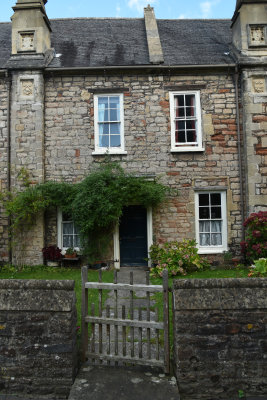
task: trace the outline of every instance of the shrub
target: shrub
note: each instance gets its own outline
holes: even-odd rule
[[[249,274],[247,275],[250,276],[258,276],[262,277],[267,276],[267,258],[261,258],[259,259],[254,261],[254,265],[251,265]]]
[[[246,236],[245,241],[241,242],[241,250],[245,257],[248,262],[251,262],[260,258],[267,258],[267,212],[259,212],[257,213],[253,213],[248,217],[244,223],[246,230]]]
[[[182,275],[186,275],[191,272],[201,270],[209,266],[208,261],[200,256],[196,247],[196,240],[184,240],[181,242],[174,241],[172,242],[165,242],[161,248],[159,245],[152,245],[150,249],[150,259],[154,265],[151,269],[151,275],[155,277],[162,276],[164,269],[168,269],[168,275],[171,276]]]
[[[55,246],[49,246],[44,248],[43,247],[42,251],[44,258],[44,260],[55,261],[57,261],[61,259],[62,258],[61,249]]]

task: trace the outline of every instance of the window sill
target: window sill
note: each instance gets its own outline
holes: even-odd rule
[[[172,153],[177,152],[203,152],[205,149],[202,147],[182,147],[178,148],[171,148],[171,151]]]
[[[104,150],[97,150],[92,152],[92,155],[105,155],[103,156],[108,155],[127,155],[127,151],[121,150],[110,149],[106,149]]]
[[[221,254],[225,252],[226,250],[227,252],[227,248],[221,248],[223,247],[215,248],[217,247],[214,247],[210,248],[198,248],[198,254]]]

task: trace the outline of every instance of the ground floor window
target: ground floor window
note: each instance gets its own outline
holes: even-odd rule
[[[196,238],[200,252],[205,253],[221,252],[227,250],[227,227],[226,204],[226,192],[213,191],[215,192],[202,191],[204,192],[197,192],[195,202],[196,208],[195,212],[196,216]]]
[[[79,251],[80,245],[80,239],[79,232],[72,219],[69,215],[59,210],[58,213],[58,247],[60,247],[63,251],[64,252],[68,248],[74,248]]]

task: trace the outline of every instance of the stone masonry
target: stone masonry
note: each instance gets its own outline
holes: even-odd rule
[[[207,71],[206,74],[190,75],[181,74],[172,76],[135,74],[103,76],[99,75],[54,77],[47,76],[45,82],[45,134],[45,175],[47,180],[65,180],[73,183],[82,179],[95,165],[103,160],[103,156],[92,155],[94,148],[94,120],[93,95],[100,90],[124,91],[125,145],[127,155],[112,156],[113,160],[118,160],[127,171],[136,174],[155,174],[164,183],[179,191],[179,195],[174,195],[169,201],[154,212],[153,223],[154,239],[159,242],[195,237],[195,222],[194,197],[195,189],[206,188],[227,189],[228,232],[229,246],[233,251],[238,252],[241,237],[240,192],[239,165],[237,147],[236,107],[233,78],[222,72],[211,76]],[[191,153],[171,153],[170,115],[169,110],[169,92],[175,90],[183,90],[184,87],[201,88],[201,104],[203,115],[203,136],[204,152]],[[53,221],[48,220],[48,226]]]
[[[25,72],[13,73],[12,80],[11,132],[11,190],[19,189],[23,189],[23,182],[18,178],[23,167],[30,176],[31,184],[43,182],[44,178],[44,166],[43,162],[44,152],[44,85],[42,73],[38,72],[25,71]],[[43,217],[39,216],[34,225],[29,231],[25,225],[25,230],[14,240],[13,247],[13,262],[16,264],[42,264],[43,262],[41,250],[44,246],[44,226]]]
[[[222,246],[209,243],[200,250],[206,252],[213,261],[223,260],[223,251],[228,250],[240,257],[240,242],[244,239],[243,222],[248,213],[266,210],[267,198],[266,130],[267,56],[267,0],[249,2],[245,0],[237,1],[232,20],[194,20],[189,24],[179,20],[156,20],[153,7],[145,7],[143,19],[112,19],[78,18],[49,21],[45,8],[47,1],[37,0],[17,0],[13,8],[12,23],[1,23],[0,82],[0,190],[7,190],[10,182],[12,191],[24,189],[19,176],[21,170],[27,171],[32,185],[47,181],[79,182],[98,164],[104,161],[106,148],[112,153],[111,159],[119,162],[126,171],[138,175],[160,178],[161,182],[174,189],[170,199],[153,212],[153,241],[161,243],[172,240],[195,239],[198,227],[197,192],[221,192],[223,216],[222,228],[223,240]],[[0,221],[0,261],[18,264],[38,264],[43,262],[41,249],[45,245],[59,245],[62,241],[57,231],[57,210],[50,210],[36,218],[34,227],[26,227],[19,237],[13,237],[12,258],[9,257],[7,218],[1,208]],[[125,147],[98,145],[95,123],[94,94],[118,94],[122,99],[124,119],[116,123],[123,122]],[[178,91],[185,93],[195,92],[197,122],[201,120],[202,143],[196,145],[191,138],[182,151],[183,138],[176,148],[171,139],[171,128],[174,124],[174,107],[170,105]],[[181,135],[185,132],[180,126],[186,127],[189,136],[193,134],[192,114],[178,120]],[[113,258],[119,258],[119,232],[115,237]],[[148,211],[148,244],[152,242],[150,209]],[[87,47],[84,37],[91,37]],[[220,229],[214,224],[207,225],[213,229]],[[214,240],[220,236],[212,231]],[[214,209],[211,220],[216,221]],[[7,89],[11,79],[11,93]]]
[[[10,395],[18,395],[28,399],[45,398],[66,399],[77,371],[76,324],[76,313],[74,285],[74,281],[38,281],[16,280],[0,280],[0,398],[4,399]]]
[[[249,279],[184,280],[174,280],[174,347],[175,369],[181,400],[216,399],[232,400],[238,398],[238,391],[242,390],[246,398],[254,397],[265,399],[267,391],[267,334],[266,330],[267,322],[267,279]]]
[[[8,124],[7,119],[8,87],[7,89],[8,81],[4,78],[0,78],[0,150],[1,148],[0,157],[0,191],[3,191],[7,189],[7,185],[8,153],[7,125]],[[8,219],[4,216],[4,211],[0,206],[0,260],[8,260]]]
[[[247,166],[246,175],[248,214],[252,212],[267,210],[267,139],[266,135],[267,127],[267,74],[266,70],[257,68],[258,69],[248,70],[243,72],[244,97],[244,119],[245,129],[247,133],[246,138],[246,147]]]

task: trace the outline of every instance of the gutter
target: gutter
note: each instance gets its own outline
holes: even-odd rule
[[[240,187],[240,194],[241,212],[242,234],[242,241],[246,240],[245,239],[245,233],[244,222],[245,218],[244,211],[244,188],[242,163],[241,146],[241,142],[240,121],[239,100],[239,92],[238,88],[239,74],[238,66],[236,66],[235,71],[234,77],[235,85],[235,90],[236,112],[237,131],[238,139],[238,159],[239,165]]]
[[[10,76],[8,71],[6,71],[6,75],[8,88],[7,97],[7,190],[10,191],[11,189],[11,97],[12,81],[12,77]],[[12,254],[11,237],[9,233],[9,241],[8,245],[9,249],[9,263],[13,262],[12,261]],[[8,220],[8,229],[10,233],[11,225],[11,219],[9,215]]]
[[[144,69],[169,70],[182,69],[186,69],[190,70],[193,69],[197,69],[220,68],[235,68],[237,64],[233,63],[231,64],[219,64],[213,65],[215,64],[195,65],[151,65],[147,64],[143,65],[119,66],[109,66],[87,67],[65,67],[59,68],[55,67],[45,68],[45,72],[53,72],[60,71],[58,72],[67,71],[88,71],[111,70],[133,70],[138,69],[136,70]]]

